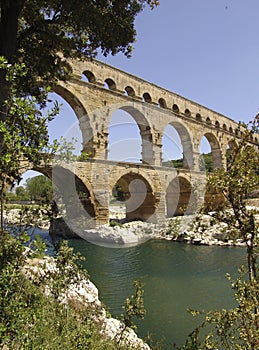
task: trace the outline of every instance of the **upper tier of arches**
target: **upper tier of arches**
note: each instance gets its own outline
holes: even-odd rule
[[[120,94],[127,96],[132,99],[136,99],[145,102],[172,112],[177,115],[211,127],[223,131],[236,137],[240,137],[240,130],[237,123],[225,116],[201,105],[153,84],[113,67],[96,60],[92,60],[90,61],[71,63],[71,69],[76,76],[91,84],[94,84]],[[258,143],[259,139],[256,134],[250,142]]]

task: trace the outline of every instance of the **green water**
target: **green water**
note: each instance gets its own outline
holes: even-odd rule
[[[139,246],[127,248],[107,248],[91,244],[81,240],[74,240],[69,243],[87,258],[86,266],[93,281],[99,289],[101,299],[109,308],[112,315],[120,315],[125,297],[129,296],[133,293],[132,284],[133,279],[141,279],[145,284],[144,301],[147,312],[145,319],[139,323],[138,333],[143,337],[150,333],[154,341],[163,340],[163,350],[172,349],[172,343],[182,344],[187,335],[197,325],[197,320],[186,312],[186,308],[202,309],[227,308],[234,305],[231,288],[225,276],[227,272],[234,275],[241,264],[245,262],[245,250],[241,248],[230,248],[186,245],[174,242],[162,241],[149,241]]]

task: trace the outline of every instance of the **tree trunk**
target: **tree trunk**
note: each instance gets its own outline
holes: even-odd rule
[[[15,58],[15,54],[17,49],[17,40],[18,22],[19,16],[26,0],[16,0],[14,1],[6,0],[1,2],[0,17],[0,56],[4,56],[8,61],[9,63],[13,63]],[[4,70],[0,70],[0,120],[5,120],[6,116],[6,111],[4,105],[4,101],[6,101],[9,95],[9,88],[8,84],[5,79],[6,73]]]

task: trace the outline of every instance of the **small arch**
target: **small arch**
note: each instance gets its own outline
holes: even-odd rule
[[[240,130],[239,129],[235,129],[235,135],[238,136],[240,135]]]
[[[191,115],[191,113],[189,109],[185,109],[185,116],[190,117]]]
[[[198,114],[197,112],[196,116],[196,120],[200,122],[202,122],[202,118],[199,112]]]
[[[152,101],[152,99],[149,93],[145,92],[143,95],[143,101],[149,103],[153,102]]]
[[[208,116],[206,119],[206,123],[209,124],[211,124],[211,120]]]
[[[217,120],[215,123],[215,127],[218,128],[220,128],[220,124]]]
[[[83,72],[82,75],[82,80],[83,80],[90,83],[96,83],[96,79],[94,75],[91,71],[87,70]]]
[[[105,83],[104,86],[111,90],[116,90],[116,85],[114,81],[111,79],[109,78],[105,80],[106,85]]]
[[[161,98],[158,100],[158,106],[162,108],[166,108],[167,107],[165,99]]]
[[[146,221],[155,213],[156,207],[156,199],[154,195],[154,192],[149,182],[141,175],[135,172],[131,172],[123,175],[118,179],[112,187],[110,191],[114,191],[114,186],[120,189],[120,196],[124,205],[126,209],[126,221],[138,220],[142,220]]]
[[[224,129],[222,130],[227,130],[227,127],[225,123],[224,123],[222,127]]]
[[[174,113],[179,113],[179,108],[177,104],[173,104],[172,109]]]
[[[233,133],[233,129],[230,125],[229,130],[230,131],[228,132]]]
[[[135,92],[133,88],[129,86],[127,86],[124,91],[125,91],[125,95],[132,97],[136,96],[135,95]]]

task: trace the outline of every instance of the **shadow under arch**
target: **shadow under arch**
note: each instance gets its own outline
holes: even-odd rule
[[[192,214],[192,208],[191,203],[192,188],[191,184],[186,178],[179,176],[175,177],[169,184],[166,191],[166,211],[167,217],[172,217],[187,214]]]
[[[82,224],[82,227],[87,228],[95,226],[95,221],[98,211],[98,204],[96,200],[90,183],[85,184],[79,177],[70,170],[58,165],[51,166],[50,164],[46,166],[38,166],[25,170],[33,170],[41,173],[51,180],[57,191],[53,191],[53,199],[60,213],[64,215],[69,222],[75,222],[80,219]],[[73,231],[78,234],[76,230]]]
[[[141,160],[143,164],[154,164],[153,149],[153,138],[152,131],[150,125],[150,124],[147,119],[142,112],[141,112],[135,107],[131,105],[122,105],[117,108],[117,110],[122,110],[130,114],[130,115],[136,122],[139,129],[140,134],[142,143],[142,158]]]
[[[123,175],[113,184],[112,189],[115,185],[119,186],[124,198],[123,201],[126,207],[126,221],[139,220],[146,221],[150,219],[155,214],[156,208],[156,200],[153,189],[148,181],[141,175],[134,172],[130,172]]]
[[[79,123],[79,127],[81,131],[82,135],[83,147],[83,151],[87,152],[90,154],[94,153],[93,152],[93,131],[92,127],[90,123],[88,114],[83,105],[80,101],[73,93],[63,86],[61,85],[56,85],[53,89],[55,93],[56,93],[60,96],[70,105],[78,119]]]
[[[212,164],[213,170],[219,168],[217,169],[222,169],[223,167],[223,163],[221,149],[220,144],[216,136],[212,133],[207,132],[202,135],[206,138],[209,143],[211,148]]]
[[[171,122],[167,124],[167,125],[163,131],[163,136],[164,134],[168,125],[169,125],[173,127],[177,132],[181,141],[182,151],[183,151],[182,168],[187,169],[193,169],[194,165],[193,149],[193,145],[192,140],[190,133],[186,127],[181,123],[177,121],[171,121]]]

